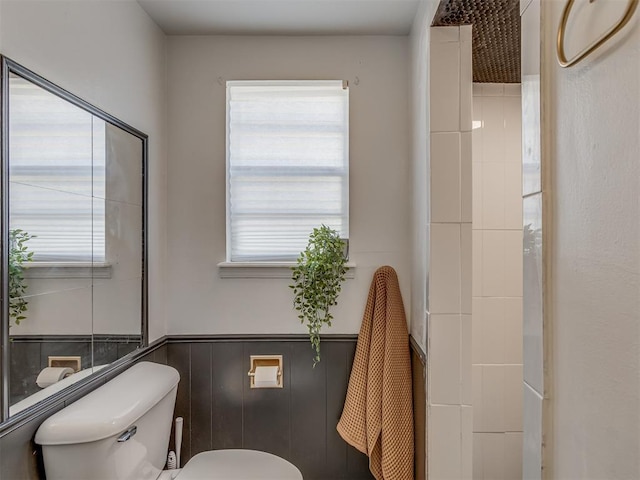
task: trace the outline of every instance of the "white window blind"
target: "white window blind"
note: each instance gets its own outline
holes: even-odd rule
[[[294,261],[307,244],[309,234],[313,228],[324,224],[336,230],[342,238],[349,238],[349,167],[348,162],[349,140],[349,94],[342,81],[228,81],[227,86],[227,262]]]
[[[10,79],[9,115],[10,187],[10,229],[21,229],[34,236],[26,245],[34,253],[34,261],[61,262],[105,262],[105,122],[20,77],[12,75]]]

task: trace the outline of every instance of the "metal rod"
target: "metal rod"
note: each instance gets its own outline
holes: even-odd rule
[[[572,66],[576,64],[591,54],[616,34],[627,24],[634,14],[640,0],[629,0],[626,11],[619,21],[597,40],[589,46],[580,52],[570,60],[567,59],[564,48],[564,43],[568,19],[575,0],[568,0],[563,10],[561,19],[558,30],[557,39],[557,56],[560,66],[564,68]],[[590,0],[591,3],[596,0]]]

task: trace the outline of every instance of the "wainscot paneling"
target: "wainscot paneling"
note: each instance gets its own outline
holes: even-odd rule
[[[418,345],[412,339],[411,346],[412,379],[413,391],[414,429],[414,434],[415,454],[414,458],[415,466],[415,480],[426,480],[426,376],[426,355]]]
[[[205,450],[227,448],[253,448],[277,454],[297,465],[306,480],[371,480],[367,457],[345,443],[337,433],[336,427],[343,405],[356,346],[356,336],[325,336],[322,341],[322,361],[313,369],[312,364],[313,352],[305,336],[252,337],[166,337],[148,352],[137,356],[134,361],[149,361],[171,365],[179,371],[181,378],[178,390],[175,415],[184,417],[184,428],[182,458],[183,464],[194,455]],[[33,441],[37,429],[46,418],[108,381],[131,364],[125,359],[119,367],[87,385],[61,397],[37,413],[26,417],[0,433],[0,480],[32,480],[44,478],[41,449]],[[424,353],[412,343],[412,356],[416,450],[416,480],[424,480],[426,403],[425,396]],[[250,354],[282,354],[284,358],[284,389],[250,389],[248,375]],[[174,448],[172,435],[170,448]]]
[[[40,390],[36,383],[37,376],[48,364],[48,356],[81,356],[81,369],[89,368],[93,360],[93,365],[103,365],[111,363],[135,350],[141,344],[141,337],[137,335],[58,335],[25,336],[12,336],[10,340],[10,404],[13,404]]]
[[[181,458],[183,464],[196,454],[209,449],[232,448],[256,449],[272,453],[290,461],[300,469],[305,480],[371,479],[367,457],[346,444],[338,435],[336,426],[343,407],[357,336],[323,337],[321,347],[323,360],[314,368],[312,364],[313,353],[307,337],[294,335],[274,337],[172,337],[167,342],[167,363],[179,371],[181,378],[178,391],[175,416],[184,417],[184,426]],[[282,354],[284,362],[284,387],[280,389],[250,389],[248,376],[250,356],[260,354]]]
[[[34,414],[23,413],[9,420],[8,425],[0,433],[0,480],[34,480],[45,479],[41,447],[34,443],[35,433],[44,420],[55,413],[103,384],[114,377],[128,367],[132,363],[127,359],[123,359],[118,366],[106,374],[100,375],[81,387],[73,390],[65,395],[57,396],[54,401],[49,403]],[[138,357],[134,361],[150,361],[167,364],[167,345],[162,341],[151,347],[149,352]]]

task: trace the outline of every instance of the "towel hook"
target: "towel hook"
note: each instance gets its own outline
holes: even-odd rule
[[[640,0],[629,0],[626,11],[616,24],[612,27],[602,36],[588,47],[583,50],[571,59],[567,60],[564,49],[564,40],[566,31],[566,27],[570,12],[575,0],[568,0],[564,8],[558,30],[557,39],[557,56],[560,66],[564,68],[569,67],[578,63],[596,50],[622,29],[629,21],[632,17],[637,7]],[[596,0],[589,0],[590,4]]]

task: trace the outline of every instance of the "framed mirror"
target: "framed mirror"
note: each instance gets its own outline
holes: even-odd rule
[[[2,57],[2,181],[1,185],[2,283],[2,420],[19,413],[147,344],[146,203],[147,136],[9,59]]]

